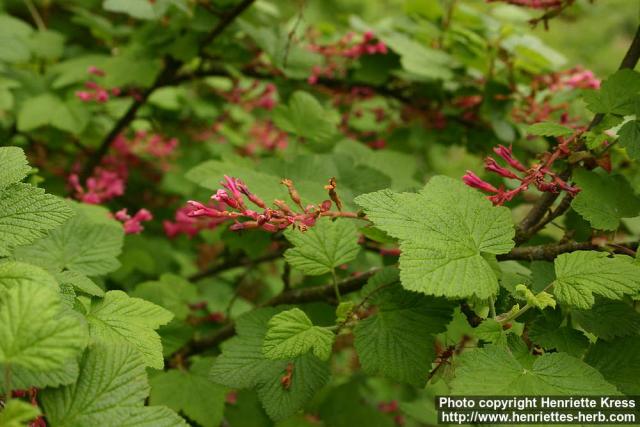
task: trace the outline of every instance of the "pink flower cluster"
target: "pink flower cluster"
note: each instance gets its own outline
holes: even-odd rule
[[[223,188],[219,189],[210,199],[230,209],[208,206],[196,201],[188,201],[193,210],[186,214],[191,217],[201,217],[212,218],[220,221],[233,220],[230,230],[260,229],[270,232],[276,232],[290,226],[305,231],[314,225],[319,216],[332,216],[357,217],[357,213],[345,212],[330,212],[332,201],[326,200],[316,205],[303,206],[300,197],[291,180],[283,179],[281,183],[288,188],[290,198],[302,212],[296,212],[282,200],[277,200],[273,202],[277,209],[267,207],[264,201],[256,195],[252,193],[240,179],[230,177],[225,175],[224,180],[221,184]],[[335,191],[335,178],[325,188],[329,190],[329,195],[339,209],[341,209],[341,203]],[[261,212],[248,208],[245,202],[245,198],[262,210]]]
[[[102,159],[101,165],[95,168],[93,175],[87,179],[84,185],[80,182],[79,174],[80,164],[74,165],[74,172],[68,176],[68,182],[73,192],[73,197],[86,203],[95,204],[100,204],[124,194],[129,174],[129,168],[140,163],[144,154],[158,161],[160,166],[165,171],[169,166],[168,159],[173,153],[180,142],[175,138],[167,138],[158,134],[149,134],[145,132],[137,132],[132,140],[121,134],[117,136],[112,145],[113,152]]]
[[[591,70],[586,70],[579,66],[556,74],[555,77],[555,81],[550,83],[549,88],[553,91],[555,91],[567,88],[576,89],[599,89],[601,82]]]
[[[75,92],[75,96],[83,102],[90,102],[94,101],[98,103],[106,103],[110,98],[110,96],[119,96],[121,93],[121,89],[117,87],[109,89],[105,88],[95,81],[86,81],[84,87],[85,85],[86,90]],[[106,72],[94,66],[90,66],[87,71],[90,75],[98,77],[104,77]]]
[[[106,169],[102,167],[97,167],[94,172],[94,175],[87,179],[85,187],[81,185],[78,173],[69,174],[68,181],[74,192],[74,198],[85,203],[94,204],[99,204],[124,194],[126,178],[117,172]]]
[[[153,215],[146,209],[140,209],[137,213],[132,216],[128,214],[128,210],[125,208],[118,211],[114,214],[115,219],[120,220],[123,224],[125,234],[138,234],[144,230],[144,228],[141,223],[144,222],[150,221],[153,219]]]
[[[497,188],[480,178],[474,173],[468,169],[462,179],[464,183],[474,188],[495,194],[487,198],[495,205],[501,205],[511,200],[518,194],[528,189],[530,185],[534,185],[539,191],[557,193],[563,190],[574,196],[580,191],[577,187],[573,187],[550,170],[550,165],[560,154],[560,149],[549,156],[545,162],[537,164],[530,168],[526,168],[520,161],[513,156],[512,149],[499,144],[493,151],[506,162],[511,169],[499,165],[494,158],[488,156],[485,160],[485,169],[506,178],[520,181],[520,185],[515,189],[506,191],[503,186]]]
[[[363,35],[360,41],[354,42],[356,34],[352,32],[347,33],[336,43],[325,45],[321,45],[313,43],[309,45],[309,49],[324,56],[326,63],[324,66],[314,66],[308,80],[308,84],[316,84],[321,77],[330,78],[345,73],[344,65],[337,59],[343,59],[354,60],[359,58],[364,55],[387,54],[388,48],[384,42],[376,39],[375,35],[370,31],[366,31]]]

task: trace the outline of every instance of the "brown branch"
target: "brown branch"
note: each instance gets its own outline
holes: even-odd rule
[[[281,305],[298,304],[321,301],[333,301],[335,296],[334,287],[333,283],[325,285],[296,289],[285,291],[278,295],[257,306],[257,308],[267,307]],[[193,340],[180,350],[173,358],[183,360],[190,356],[210,349],[235,335],[235,323],[232,321],[219,328],[214,335],[197,340]],[[347,294],[360,290],[374,274],[381,270],[378,268],[374,268],[355,276],[344,280],[337,284],[341,295]]]
[[[544,193],[536,202],[527,215],[520,223],[517,227],[516,237],[515,239],[518,244],[526,241],[534,234],[546,225],[549,221],[544,222],[543,219],[548,212],[550,208],[557,199],[559,194],[549,193]],[[634,69],[640,59],[640,26],[639,26],[631,43],[618,69]],[[598,113],[593,118],[588,127],[588,131],[592,129],[602,121],[604,114]],[[571,167],[567,167],[559,176],[566,182],[571,176]]]
[[[192,275],[188,279],[191,281],[198,281],[208,277],[214,276],[225,271],[240,267],[246,267],[266,262],[273,261],[281,257],[283,253],[282,250],[253,259],[249,258],[240,258],[240,257],[228,260],[220,264],[216,265]]]
[[[184,64],[180,61],[167,56],[163,69],[156,78],[152,85],[143,92],[139,99],[133,101],[131,105],[124,115],[119,119],[111,130],[103,139],[99,147],[89,159],[82,171],[80,175],[80,181],[84,182],[88,177],[92,175],[94,169],[99,165],[103,158],[107,153],[117,135],[121,133],[135,118],[138,111],[146,102],[149,97],[156,89],[170,84],[174,81],[178,71]],[[217,25],[207,35],[200,44],[199,51],[199,55],[212,42],[245,10],[256,0],[243,0],[220,19]]]
[[[556,243],[544,245],[519,247],[512,249],[509,253],[497,256],[497,259],[501,261],[508,260],[524,260],[526,261],[541,260],[553,261],[559,254],[581,250],[596,250],[600,247],[590,242],[568,242],[566,243]]]

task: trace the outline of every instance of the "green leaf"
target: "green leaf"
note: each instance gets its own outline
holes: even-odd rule
[[[326,426],[337,427],[351,427],[356,426],[379,427],[392,427],[397,426],[390,414],[383,414],[379,410],[371,401],[371,389],[367,388],[365,384],[353,380],[331,389],[318,408],[320,417]]]
[[[480,339],[497,345],[506,346],[508,342],[508,338],[509,334],[513,334],[515,332],[513,327],[505,330],[502,324],[494,319],[490,318],[486,318],[475,330],[476,336]]]
[[[634,108],[633,104],[640,90],[640,74],[632,70],[625,69],[618,71],[603,81],[599,91],[590,91],[585,93],[584,97],[587,102],[589,109],[595,113],[608,113],[622,115],[634,114]]]
[[[286,106],[282,105],[275,109],[273,115],[273,120],[276,125],[283,130],[294,134],[302,138],[307,138],[314,141],[322,142],[328,139],[337,132],[338,120],[338,116],[331,111],[324,108],[313,96],[306,92],[300,91],[294,92]]]
[[[583,333],[568,326],[561,326],[563,319],[560,310],[553,311],[546,311],[530,325],[528,335],[532,342],[538,344],[547,351],[555,350],[567,353],[576,357],[581,357],[587,348],[589,341]]]
[[[54,272],[59,272],[65,269],[84,275],[90,276],[101,275],[116,270],[120,265],[117,258],[122,248],[124,233],[119,223],[106,217],[102,218],[98,216],[94,217],[95,212],[91,209],[79,204],[74,204],[75,216],[61,227],[51,232],[45,237],[31,245],[19,248],[14,255],[19,260],[27,260]]]
[[[26,157],[23,150],[17,147],[4,147],[0,149],[0,189],[4,188],[11,184],[21,181],[27,174],[32,169],[28,166]]]
[[[7,402],[3,409],[0,412],[0,427],[23,427],[29,424],[27,423],[37,417],[40,413],[37,407],[34,406],[29,403],[20,400],[14,399]]]
[[[518,284],[515,288],[516,296],[526,301],[530,305],[534,306],[541,310],[543,310],[547,307],[555,308],[557,302],[553,299],[553,295],[543,291],[535,295],[527,286],[522,284]]]
[[[315,326],[303,311],[298,308],[294,308],[278,314],[271,318],[268,323],[268,328],[263,345],[263,353],[267,358],[276,360],[283,359],[290,359],[305,354],[311,350],[315,356],[322,360],[328,360],[331,354],[334,337],[334,333],[325,328]]]
[[[209,373],[213,362],[213,358],[197,358],[188,370],[174,369],[166,371],[154,376],[150,379],[151,390],[149,402],[153,405],[163,405],[183,414],[203,427],[218,427],[222,421],[226,394],[226,388],[212,382],[209,378]]]
[[[624,124],[618,131],[619,144],[626,149],[628,156],[636,160],[640,160],[640,120],[631,120]]]
[[[174,411],[164,406],[153,406],[149,407],[145,407],[135,408],[129,416],[118,424],[118,427],[191,427],[188,423]]]
[[[621,338],[611,341],[606,341],[598,340],[594,346],[592,346],[585,357],[585,362],[597,369],[604,377],[608,381],[616,386],[620,392],[630,395],[636,395],[640,394],[640,337],[636,336],[635,337]]]
[[[19,131],[26,132],[40,127],[49,125],[61,130],[74,133],[79,133],[83,127],[80,119],[68,105],[55,95],[48,93],[27,99],[22,105],[18,113],[17,120],[17,127]]]
[[[561,254],[554,260],[556,279],[553,283],[556,299],[560,302],[581,309],[589,309],[594,303],[594,293],[609,299],[620,299],[627,294],[634,294],[640,292],[640,265],[634,264],[631,258],[622,256],[608,257],[608,253],[592,251],[578,251],[571,253]]]
[[[143,354],[144,361],[148,366],[158,369],[162,369],[164,365],[160,337],[155,330],[171,321],[173,314],[161,307],[138,298],[132,298],[122,291],[110,291],[105,294],[104,299],[91,307],[91,310],[87,317],[89,322],[90,334],[93,341],[116,345],[119,341],[129,343]]]
[[[515,233],[509,210],[503,207],[495,207],[478,192],[468,187],[461,182],[444,176],[434,176],[419,194],[397,193],[385,190],[356,197],[356,202],[364,208],[369,218],[379,228],[401,241],[400,269],[402,285],[407,289],[431,295],[453,297],[467,297],[473,295],[485,299],[497,292],[499,283],[490,263],[492,255],[507,253],[514,245],[513,238]]]
[[[316,225],[304,232],[297,230],[287,230],[284,235],[295,246],[284,253],[285,260],[295,268],[308,275],[320,275],[330,272],[339,266],[355,259],[360,249],[358,242],[358,235],[355,227],[351,222],[342,220],[332,221],[328,218],[322,218],[317,221]]]
[[[388,272],[384,271],[373,277],[367,287],[369,293],[368,302],[378,307],[376,314],[359,321],[354,330],[355,340],[354,344],[363,369],[367,374],[384,376],[420,387],[424,386],[434,357],[434,334],[442,332],[452,316],[452,305],[444,300],[405,291],[397,282],[398,278],[396,270]]]
[[[84,427],[92,425],[104,425],[106,420],[112,426],[120,425],[137,410],[141,409],[149,390],[143,356],[134,348],[128,345],[104,344],[97,344],[90,347],[81,361],[81,369],[77,382],[71,385],[54,389],[44,389],[39,396],[49,425],[53,427],[61,426],[70,427]]]
[[[165,308],[173,313],[176,319],[185,320],[190,313],[188,304],[194,302],[198,299],[198,292],[196,286],[179,276],[172,274],[163,274],[158,281],[150,281],[139,284],[131,294],[129,295],[146,300]]]
[[[536,123],[531,125],[526,128],[526,132],[533,135],[556,137],[570,135],[574,133],[574,130],[565,126],[556,123],[550,122],[542,122],[540,123]]]
[[[21,367],[35,372],[58,369],[71,359],[77,356],[87,343],[86,327],[74,316],[64,313],[60,296],[56,290],[29,281],[25,281],[0,293],[0,364]]]
[[[22,183],[17,183],[0,190],[0,256],[7,256],[13,248],[31,243],[46,232],[55,228],[71,217],[72,213],[63,200],[52,195],[45,194],[44,190]]]
[[[326,363],[321,361],[310,352],[289,361],[266,359],[262,352],[263,343],[267,330],[267,321],[281,310],[270,308],[262,308],[243,315],[236,322],[237,335],[222,345],[222,354],[215,360],[211,373],[213,381],[234,388],[255,388],[268,415],[275,420],[284,419],[294,414],[310,400],[318,390],[324,386],[329,376],[329,369]],[[287,388],[280,382],[290,368],[292,373],[290,386]]]
[[[154,19],[157,17],[152,3],[146,0],[104,0],[103,5],[103,9],[112,12],[118,12],[125,13],[134,18],[149,20]]]
[[[602,298],[598,298],[590,310],[571,310],[572,319],[586,331],[592,333],[601,339],[608,340],[621,336],[636,335],[640,332],[640,313],[637,312],[632,305],[624,301],[614,301]]]
[[[548,353],[536,358],[532,366],[523,366],[508,349],[493,345],[468,351],[459,356],[454,378],[451,383],[451,394],[472,395],[611,395],[618,394],[614,386],[608,383],[598,371],[578,359],[563,353]]]
[[[604,230],[616,230],[620,224],[620,219],[634,217],[640,214],[640,197],[636,196],[633,189],[624,176],[600,174],[582,169],[574,171],[574,180],[581,189],[580,193],[573,199],[571,207],[590,223],[593,228]]]
[[[25,283],[31,283],[37,286],[45,287],[59,292],[59,286],[55,279],[47,272],[40,268],[30,264],[21,262],[9,262],[0,263],[0,291],[10,289],[14,287],[22,285]]]

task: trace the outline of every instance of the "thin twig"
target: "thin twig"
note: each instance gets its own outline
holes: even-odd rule
[[[281,257],[284,251],[278,251],[254,259],[248,258],[234,258],[217,265],[215,265],[207,269],[191,275],[188,279],[191,281],[198,281],[208,277],[214,276],[225,271],[240,267],[244,267],[253,266],[265,262],[273,261]]]
[[[30,13],[37,27],[40,31],[44,31],[47,29],[44,21],[38,10],[35,6],[31,0],[24,0],[24,2]]]

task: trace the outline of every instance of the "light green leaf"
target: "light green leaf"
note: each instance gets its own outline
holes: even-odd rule
[[[285,260],[295,268],[308,275],[320,275],[330,272],[337,267],[354,260],[360,249],[358,243],[358,235],[355,227],[351,222],[342,220],[332,221],[328,218],[322,218],[317,221],[316,225],[304,232],[297,230],[287,230],[284,235],[295,246],[284,253]]]
[[[70,217],[72,213],[63,200],[52,195],[45,194],[44,190],[22,183],[17,183],[0,190],[0,256],[7,256],[14,247],[28,244],[40,237],[46,232],[57,227]]]
[[[556,276],[554,283],[554,293],[558,302],[582,309],[589,309],[594,303],[594,293],[609,299],[621,299],[624,295],[638,293],[640,289],[640,265],[634,264],[631,258],[622,256],[608,257],[608,253],[593,251],[578,251],[571,253],[561,254],[554,261]]]
[[[56,279],[62,284],[67,284],[80,291],[93,296],[103,296],[105,291],[101,288],[90,279],[82,274],[69,270],[63,271],[55,274]]]
[[[267,358],[276,360],[283,359],[291,359],[304,354],[312,350],[313,354],[321,360],[328,360],[331,354],[334,338],[334,334],[326,328],[315,326],[303,311],[298,308],[294,308],[275,315],[269,320],[267,332],[263,345],[263,353]]]
[[[218,427],[222,420],[227,389],[212,382],[209,378],[209,374],[213,361],[210,357],[195,359],[188,371],[176,369],[166,371],[154,376],[150,380],[151,390],[149,402],[153,405],[164,405],[178,412],[182,412],[190,419],[197,422],[201,427]]]
[[[354,331],[355,341],[354,345],[363,369],[367,374],[383,376],[420,387],[424,386],[434,358],[434,334],[444,331],[452,316],[453,306],[447,301],[406,291],[399,285],[397,271],[383,272],[377,275],[386,277],[372,278],[366,289],[369,295],[368,302],[378,308],[376,314],[359,321]]]
[[[478,192],[466,186],[462,182],[443,176],[434,176],[419,194],[397,193],[385,190],[356,197],[356,202],[364,208],[370,220],[379,228],[401,241],[400,269],[402,285],[407,289],[431,295],[453,297],[467,297],[473,295],[485,299],[497,292],[499,283],[490,263],[492,255],[507,253],[513,246],[514,229],[509,210],[503,207],[495,207]]]
[[[4,147],[0,149],[0,189],[4,188],[9,185],[21,181],[27,174],[32,169],[28,166],[26,157],[23,150],[17,147]]]
[[[338,121],[338,117],[333,111],[325,109],[313,96],[306,92],[300,91],[294,92],[286,106],[282,105],[278,107],[274,110],[273,117],[274,123],[281,129],[294,134],[300,137],[310,139],[314,141],[321,142],[328,139],[337,132]]]
[[[146,0],[104,0],[103,4],[103,8],[108,11],[125,13],[134,18],[149,20],[154,19],[157,17],[152,3]]]
[[[61,227],[51,232],[45,237],[31,245],[19,248],[15,253],[16,259],[32,262],[48,270],[59,272],[65,269],[84,275],[90,276],[101,275],[116,270],[120,265],[116,257],[121,253],[124,234],[121,225],[105,216],[104,219],[95,217],[92,209],[88,209],[79,204],[73,204],[76,215]]]
[[[501,323],[492,318],[486,318],[475,330],[475,335],[480,339],[501,346],[507,346],[509,335],[515,333],[515,328],[504,329]]]
[[[31,387],[41,388],[52,387],[57,387],[61,385],[67,385],[75,382],[79,373],[78,359],[74,358],[69,360],[60,368],[43,371],[34,371],[18,366],[12,366],[11,371],[11,384],[13,389],[27,389]],[[0,392],[4,391],[0,381]]]
[[[21,367],[36,372],[58,369],[77,356],[86,345],[87,341],[86,327],[74,316],[64,313],[60,296],[57,290],[27,280],[0,293],[0,365]]]
[[[536,123],[527,127],[526,130],[528,134],[536,135],[556,137],[570,135],[574,133],[574,130],[565,126],[556,123],[550,122],[542,122],[540,123]]]
[[[49,125],[61,130],[74,133],[79,133],[83,126],[80,118],[76,116],[66,103],[56,96],[50,93],[46,93],[38,96],[27,99],[22,105],[18,113],[17,120],[17,127],[19,131],[26,132],[40,127]]]
[[[37,407],[34,406],[27,402],[15,399],[8,401],[2,410],[0,410],[0,427],[23,427],[29,424],[27,423],[37,417],[40,413]]]
[[[319,389],[323,387],[329,377],[328,365],[309,353],[291,360],[270,360],[265,358],[262,352],[263,343],[267,330],[267,321],[281,310],[270,308],[262,308],[241,316],[236,323],[237,336],[222,345],[222,355],[215,359],[211,374],[214,381],[232,388],[255,388],[268,415],[275,420],[284,419],[294,414],[310,400]],[[289,368],[292,373],[290,386],[286,389],[281,380]]]
[[[624,124],[618,131],[618,141],[620,145],[626,149],[628,156],[636,160],[640,160],[640,120],[631,120]]]
[[[492,345],[468,351],[459,356],[454,378],[451,383],[451,394],[477,395],[618,395],[616,388],[607,382],[600,373],[580,360],[564,353],[548,353],[536,358],[532,366],[523,366],[507,348]]]
[[[616,230],[620,224],[620,219],[635,217],[640,213],[640,199],[624,176],[600,174],[582,169],[574,171],[574,179],[581,191],[573,200],[571,207],[590,223],[593,228],[605,230]]]
[[[0,291],[12,288],[27,283],[31,283],[35,285],[59,291],[59,286],[54,277],[42,269],[33,265],[21,262],[10,262],[0,263]]]
[[[604,377],[608,381],[616,386],[620,392],[630,395],[636,395],[640,394],[640,337],[635,337],[619,338],[612,341],[608,341],[598,340],[595,345],[590,348],[585,358],[585,362],[597,369]]]
[[[114,345],[119,342],[127,342],[140,351],[147,365],[157,369],[162,369],[164,365],[160,337],[155,330],[171,321],[173,314],[161,307],[138,298],[132,298],[122,291],[108,291],[103,300],[92,306],[88,317],[91,339],[96,342],[102,342]]]
[[[530,305],[534,306],[541,310],[543,310],[547,307],[555,308],[556,302],[551,294],[543,291],[535,295],[527,286],[522,284],[518,284],[515,288],[516,296],[526,301]]]
[[[81,369],[77,382],[71,385],[54,389],[45,389],[40,396],[44,411],[47,415],[47,422],[53,427],[84,427],[92,425],[103,425],[106,420],[113,426],[120,425],[137,408],[142,406],[149,390],[143,356],[133,347],[123,344],[97,344],[90,347],[81,361]]]

